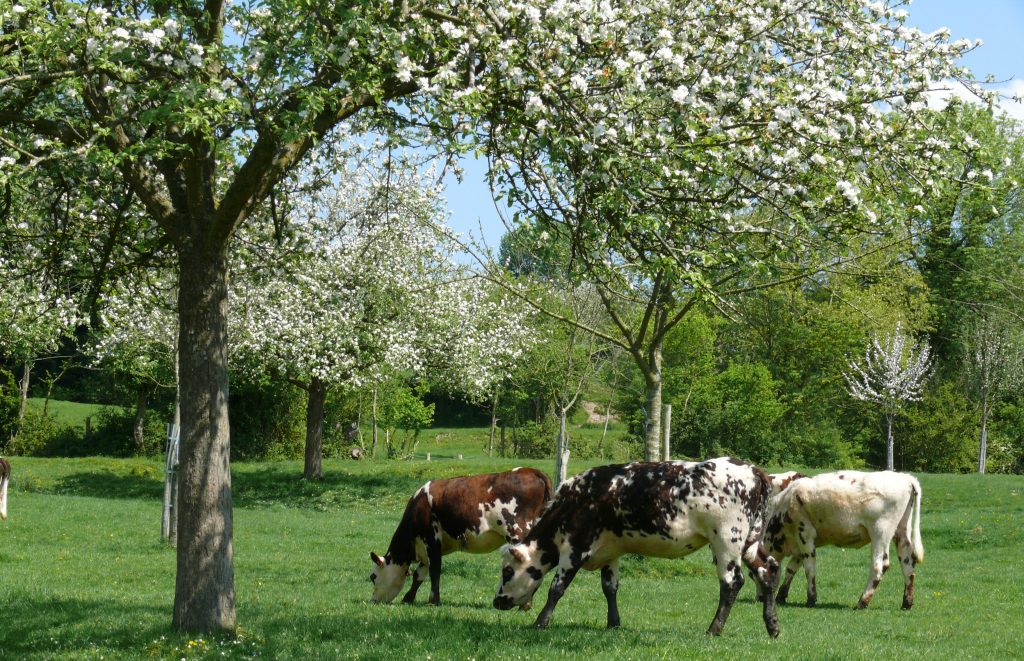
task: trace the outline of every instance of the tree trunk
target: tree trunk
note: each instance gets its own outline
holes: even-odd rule
[[[986,472],[987,454],[987,420],[989,412],[988,409],[988,397],[986,392],[982,397],[981,420],[981,425],[978,470],[979,474],[983,474]]]
[[[377,389],[374,387],[372,394],[372,405],[371,409],[372,423],[372,435],[371,458],[376,458],[378,443],[378,428],[377,405]]]
[[[136,406],[136,412],[133,425],[133,439],[135,451],[137,455],[143,455],[145,452],[145,440],[144,436],[145,420],[148,398],[148,393],[146,388],[140,387],[137,393]]]
[[[664,431],[663,456],[664,461],[670,461],[671,445],[671,428],[672,406],[671,404],[666,404],[663,409],[662,426]]]
[[[607,402],[602,434],[599,444],[599,454],[603,459],[606,455],[605,443],[608,431],[610,417],[610,413],[615,391],[614,386]]]
[[[498,404],[499,390],[495,388],[492,401],[491,418],[487,453],[490,458],[493,454],[495,432],[497,423],[497,417],[496,413]]]
[[[327,386],[320,378],[313,376],[308,387],[305,450],[304,479],[323,479],[322,456],[322,444],[324,411],[327,392]]]
[[[503,420],[500,429],[500,441],[499,450],[500,456],[504,458],[508,456],[507,451],[507,439],[506,432],[507,428],[505,423]]]
[[[653,359],[650,364],[648,373],[644,374],[646,389],[647,413],[645,436],[644,457],[645,461],[659,461],[662,442],[661,431],[662,393],[662,353],[660,347],[656,347],[652,353]]]
[[[894,470],[894,441],[892,431],[894,413],[887,413],[886,417],[887,425],[887,441],[886,464],[886,470],[890,471]]]
[[[26,411],[27,402],[32,364],[32,360],[26,360],[23,366],[23,374],[20,383],[20,396],[19,413],[18,417],[19,423],[24,419]]]
[[[233,631],[236,625],[235,593],[233,567],[233,527],[228,409],[227,275],[228,271],[226,251],[223,246],[208,246],[199,238],[183,240],[178,246],[179,293],[178,298],[179,331],[178,335],[181,423],[180,465],[179,469],[177,569],[173,624],[177,630],[189,632]],[[203,235],[198,229],[192,236]]]
[[[556,482],[555,484],[556,488],[566,480],[567,474],[567,466],[570,453],[568,445],[567,424],[567,414],[565,408],[559,407],[559,429],[556,444],[556,461],[555,466]]]

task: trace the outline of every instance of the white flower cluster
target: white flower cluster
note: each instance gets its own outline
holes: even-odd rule
[[[81,322],[76,301],[71,296],[51,290],[43,280],[29,275],[9,276],[18,272],[17,265],[9,263],[0,256],[0,273],[6,274],[0,281],[0,354],[20,360],[27,360],[55,351],[63,340],[71,336],[76,325]]]

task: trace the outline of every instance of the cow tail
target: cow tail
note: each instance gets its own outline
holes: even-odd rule
[[[544,485],[544,504],[550,503],[552,499],[553,495],[553,487],[552,482],[548,475],[544,472],[540,472]]]
[[[912,539],[912,550],[914,559],[918,563],[922,563],[924,559],[924,549],[921,537],[920,529],[922,489],[918,480],[912,477],[912,489],[914,497],[914,503],[911,517]]]

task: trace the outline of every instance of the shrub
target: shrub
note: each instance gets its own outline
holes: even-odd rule
[[[767,463],[780,457],[780,446],[775,427],[784,410],[775,393],[775,385],[767,368],[758,363],[732,363],[722,372],[700,380],[695,386],[687,402],[674,402],[672,433],[673,453],[691,457],[703,458],[726,454],[758,463]]]
[[[905,422],[896,438],[896,454],[902,461],[902,469],[931,472],[969,472],[975,469],[977,460],[978,424],[976,413],[954,383],[946,382],[926,391],[921,401],[905,410]]]
[[[864,468],[865,463],[862,457],[863,449],[857,443],[844,440],[842,433],[833,423],[826,421],[818,421],[812,424],[799,424],[790,430],[781,449],[783,463],[800,465],[817,468],[844,469]]]
[[[231,460],[282,459],[300,458],[304,455],[306,398],[304,392],[289,385],[261,383],[256,383],[239,379],[231,384],[229,410],[231,433]]]
[[[0,367],[0,448],[4,447],[16,431],[18,410],[20,403],[20,394],[16,381],[10,372]]]
[[[557,424],[550,420],[545,420],[542,424],[531,421],[521,424],[513,428],[511,433],[514,455],[523,458],[550,458],[554,456],[555,441],[557,437]]]
[[[8,445],[8,453],[25,456],[81,456],[80,448],[84,437],[83,431],[70,425],[61,425],[39,411],[28,410],[22,422],[21,428]]]

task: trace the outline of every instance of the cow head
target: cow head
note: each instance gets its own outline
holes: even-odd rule
[[[389,553],[382,558],[374,552],[370,552],[370,558],[373,564],[370,576],[370,580],[373,585],[373,593],[370,601],[376,603],[389,603],[397,596],[404,586],[405,580],[409,573],[407,564],[401,564],[394,561]]]
[[[519,543],[514,545],[506,545],[501,549],[502,565],[501,581],[493,603],[494,607],[500,610],[509,610],[518,605],[523,611],[531,608],[533,595],[541,585],[545,571],[535,545]]]

